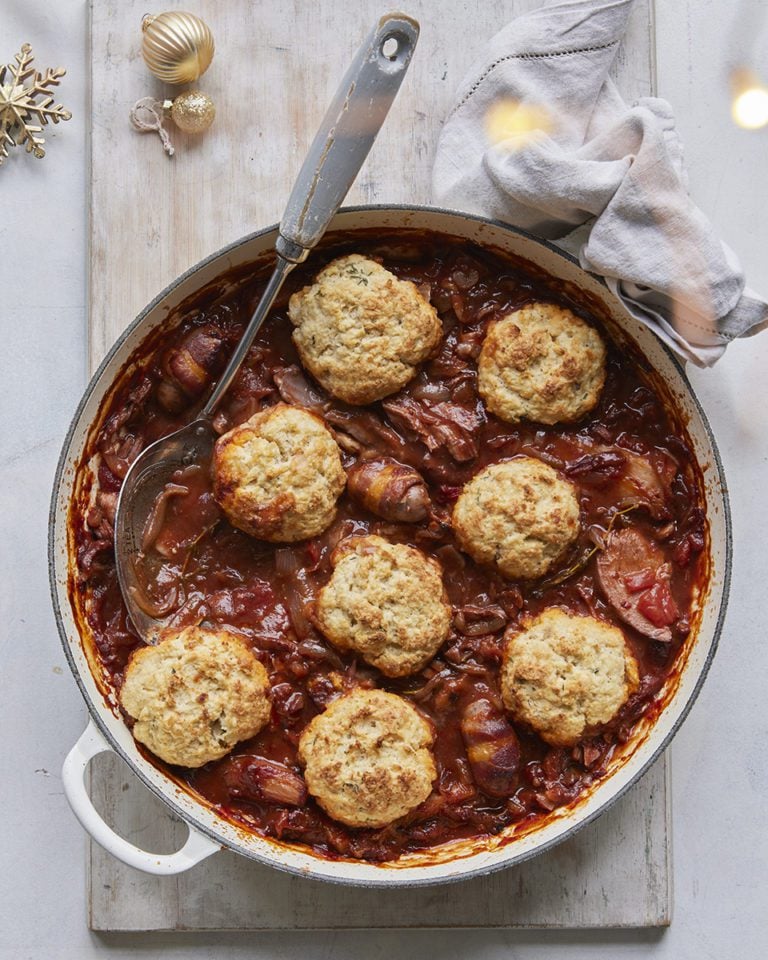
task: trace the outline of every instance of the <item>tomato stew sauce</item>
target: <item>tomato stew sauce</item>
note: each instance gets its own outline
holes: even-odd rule
[[[272,719],[259,735],[219,761],[172,773],[229,819],[258,834],[306,845],[323,856],[382,861],[458,838],[494,835],[511,823],[529,823],[574,800],[609,769],[613,755],[641,715],[660,709],[655,699],[688,634],[694,596],[705,575],[706,523],[701,479],[684,432],[642,371],[644,361],[608,341],[607,381],[596,409],[574,425],[505,424],[487,412],[476,391],[476,358],[490,321],[534,300],[560,303],[600,326],[562,287],[510,260],[465,243],[426,236],[417,244],[399,238],[387,246],[380,238],[333,249],[333,255],[353,250],[379,258],[396,276],[416,282],[440,312],[445,334],[440,351],[399,394],[362,409],[335,402],[301,370],[286,313],[287,295],[307,282],[331,254],[326,250],[294,273],[215,418],[220,433],[280,400],[319,412],[338,439],[346,469],[367,458],[389,457],[419,470],[432,498],[429,516],[419,524],[383,521],[343,493],[335,523],[320,537],[292,545],[269,545],[236,530],[225,520],[212,496],[209,466],[188,469],[166,490],[151,519],[145,571],[150,610],[180,626],[200,622],[234,628],[248,638],[271,678]],[[94,496],[75,521],[78,550],[78,583],[103,669],[118,692],[129,655],[142,643],[129,622],[116,579],[112,535],[116,495],[130,462],[149,442],[189,421],[234,346],[263,286],[253,281],[223,300],[220,293],[190,308],[179,326],[149,348],[149,354],[112,399],[94,443],[99,467]],[[472,763],[470,705],[483,699],[483,709],[473,711],[474,732],[482,741],[510,729],[502,717],[498,677],[506,629],[551,605],[620,625],[639,663],[642,684],[611,723],[570,749],[552,748],[521,725],[500,786],[481,764]],[[434,722],[437,777],[432,795],[410,815],[382,829],[351,829],[328,818],[305,792],[297,759],[297,742],[306,723],[340,693],[358,686],[381,687],[406,697]],[[416,546],[440,562],[454,615],[450,637],[428,667],[408,678],[389,680],[354,656],[334,649],[312,624],[312,599],[330,576],[329,554],[342,537],[369,532]],[[456,544],[449,524],[452,506],[464,483],[485,465],[522,454],[536,456],[564,473],[577,486],[583,527],[573,550],[540,581],[512,582],[477,566]],[[610,538],[629,528],[635,531],[635,558],[610,556]],[[600,577],[597,560],[622,568],[612,587]]]

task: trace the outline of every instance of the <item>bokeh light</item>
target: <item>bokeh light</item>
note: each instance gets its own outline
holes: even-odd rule
[[[732,76],[733,97],[731,107],[733,121],[740,127],[750,130],[756,130],[768,125],[768,89],[755,74],[750,71],[741,69],[734,72]]]
[[[488,110],[485,120],[486,135],[493,146],[503,143],[513,149],[519,149],[538,136],[552,132],[554,125],[550,112],[541,105],[521,102],[513,99],[504,99],[493,104]]]

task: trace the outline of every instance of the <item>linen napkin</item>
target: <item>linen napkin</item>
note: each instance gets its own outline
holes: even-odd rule
[[[715,363],[733,338],[752,335],[768,325],[768,303],[747,288],[735,255],[718,239],[711,224],[688,196],[681,145],[670,105],[660,98],[643,98],[627,106],[607,75],[627,25],[633,0],[557,0],[515,20],[494,37],[459,89],[457,102],[440,135],[433,173],[433,200],[438,204],[501,220],[558,243],[578,258],[583,268],[601,276],[634,316],[647,324],[677,353],[703,367]]]

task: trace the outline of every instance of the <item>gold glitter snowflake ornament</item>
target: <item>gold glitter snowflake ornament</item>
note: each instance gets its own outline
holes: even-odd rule
[[[21,146],[26,144],[26,151],[38,158],[45,157],[44,138],[39,135],[45,125],[71,119],[71,113],[60,104],[53,105],[54,98],[48,88],[58,85],[66,70],[62,68],[48,68],[45,74],[39,73],[31,66],[33,59],[31,45],[23,44],[13,63],[0,67],[0,165],[8,158],[8,146]]]

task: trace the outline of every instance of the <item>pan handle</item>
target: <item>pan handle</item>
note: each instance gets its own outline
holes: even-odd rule
[[[174,875],[185,871],[220,850],[221,846],[191,827],[186,841],[180,850],[172,854],[154,854],[140,848],[121,837],[107,825],[93,805],[85,785],[85,772],[91,760],[97,755],[113,750],[92,722],[88,726],[66,758],[62,770],[62,779],[65,795],[75,815],[86,832],[107,851],[125,864],[147,873],[158,875]]]

